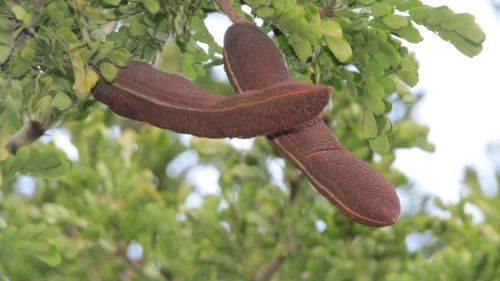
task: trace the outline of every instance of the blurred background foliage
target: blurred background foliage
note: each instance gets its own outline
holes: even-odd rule
[[[204,22],[205,16],[218,10],[213,1],[126,1],[114,0],[82,1],[0,1],[0,140],[2,145],[29,121],[39,121],[47,136],[11,156],[3,147],[0,154],[0,274],[6,280],[404,280],[500,280],[500,220],[497,214],[500,198],[499,192],[485,194],[474,169],[466,168],[463,198],[457,203],[447,203],[420,193],[402,173],[393,167],[396,150],[416,147],[433,152],[434,146],[426,140],[430,129],[412,119],[412,110],[423,95],[410,90],[418,81],[417,63],[403,44],[422,40],[415,25],[423,25],[471,57],[479,52],[484,36],[471,15],[455,14],[446,7],[432,8],[416,0],[300,1],[232,1],[236,8],[245,3],[248,20],[262,19],[261,29],[272,34],[296,80],[333,85],[332,103],[323,114],[323,118],[346,147],[376,168],[396,186],[405,206],[401,219],[395,226],[374,229],[351,223],[313,188],[300,172],[284,161],[264,137],[255,138],[247,148],[239,148],[230,140],[210,140],[180,135],[118,117],[102,105],[95,102],[90,93],[98,75],[86,65],[96,65],[107,80],[113,80],[117,67],[126,65],[128,59],[145,61],[166,72],[181,73],[212,93],[230,95],[233,91],[228,84],[214,79],[214,66],[220,66],[222,49],[214,40]],[[207,190],[208,182],[190,180],[201,169],[209,169],[218,176],[216,190]],[[55,134],[67,137],[77,150],[75,155],[65,154],[56,144]],[[500,181],[500,144],[491,143],[489,151]]]

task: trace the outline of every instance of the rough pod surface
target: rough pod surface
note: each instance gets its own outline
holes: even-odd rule
[[[225,97],[210,94],[182,76],[161,72],[142,62],[132,61],[125,67],[119,69],[117,76],[113,83],[108,83],[101,77],[93,91],[94,98],[107,105],[117,114],[134,120],[146,122],[155,126],[181,133],[191,134],[200,137],[215,138],[232,137],[247,138],[274,133],[306,122],[318,115],[328,102],[330,87],[312,85],[290,81],[285,81],[254,90],[250,90],[243,95]]]
[[[284,157],[291,162],[304,173],[317,190],[334,204],[342,213],[355,222],[368,226],[379,227],[390,225],[396,222],[400,214],[400,203],[394,188],[388,181],[373,168],[356,156],[348,151],[333,135],[321,118],[317,117],[306,123],[268,136]],[[290,81],[290,76],[285,65],[281,54],[270,38],[261,32],[253,24],[234,24],[226,31],[224,45],[224,55],[225,69],[235,90],[243,95],[248,91],[262,89],[271,85]]]

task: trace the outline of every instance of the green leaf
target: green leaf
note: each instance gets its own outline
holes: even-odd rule
[[[376,137],[378,133],[377,124],[375,118],[373,114],[370,110],[365,110],[364,113],[363,123],[363,127],[362,131],[364,136],[367,138],[374,138]]]
[[[101,74],[106,81],[110,83],[113,82],[116,77],[118,70],[113,64],[106,62],[99,64],[99,70]]]
[[[321,29],[319,24],[313,23],[309,23],[303,31],[301,32],[300,33],[301,36],[304,36],[304,39],[308,40],[310,42],[314,42],[320,39],[321,37]]]
[[[376,115],[379,115],[385,112],[385,105],[382,99],[381,98],[374,95],[367,95],[366,97],[365,95],[364,101],[365,105]]]
[[[417,7],[410,9],[410,15],[414,21],[419,22],[423,22],[432,15],[433,11],[433,10],[431,7],[427,6],[421,6]]]
[[[255,8],[259,7],[265,4],[266,2],[266,0],[250,0],[246,1],[247,4]]]
[[[33,61],[36,54],[35,50],[29,47],[24,47],[21,52],[21,57],[27,62],[31,62]]]
[[[130,34],[135,37],[140,37],[144,35],[147,31],[147,26],[142,23],[139,18],[133,18],[130,24]]]
[[[64,41],[69,45],[70,44],[75,44],[79,42],[76,35],[68,28],[66,27],[62,27],[64,28],[60,28],[57,32],[57,35]]]
[[[375,116],[375,118],[377,126],[378,132],[377,130],[377,135],[390,130],[392,126],[390,120],[389,120],[384,116],[386,115],[377,115],[379,116]]]
[[[478,44],[482,43],[485,39],[485,35],[481,28],[475,23],[475,19],[473,15],[467,14],[457,14],[452,22],[444,23],[442,26],[447,29],[456,31],[458,33],[462,36],[474,43]]]
[[[321,22],[320,26],[321,30],[321,34],[327,37],[335,39],[341,39],[343,38],[343,34],[342,30],[340,26],[337,22],[333,20],[328,18],[324,18]]]
[[[312,54],[312,49],[310,43],[299,36],[295,34],[292,34],[289,39],[289,43],[293,48],[298,57],[301,61],[306,61],[308,57]]]
[[[113,63],[119,66],[123,67],[127,65],[128,61],[128,57],[129,55],[127,51],[122,49],[116,49],[118,50],[114,50],[109,53],[108,57],[111,61]]]
[[[329,48],[337,59],[341,62],[347,62],[352,56],[352,50],[350,44],[346,40],[342,38],[343,39],[326,38],[327,42]]]
[[[182,58],[182,71],[183,73],[187,78],[194,79],[197,77],[197,73],[195,68],[193,66],[193,60],[192,56],[185,54]]]
[[[119,3],[120,5],[121,0],[103,0],[103,2],[110,5],[117,6]]]
[[[9,226],[3,230],[0,234],[1,234],[0,236],[2,240],[7,241],[12,237],[18,232],[18,229],[14,226]]]
[[[26,165],[29,161],[30,154],[30,150],[28,147],[24,146],[25,147],[21,147],[16,153],[15,158],[14,169],[17,171],[22,171],[22,170]]]
[[[423,40],[418,29],[416,29],[411,23],[409,24],[400,30],[395,33],[398,35],[398,36],[403,38],[412,43],[417,43]]]
[[[374,2],[372,1],[374,0],[357,0],[357,2],[363,5],[368,5]]]
[[[407,10],[422,6],[422,3],[418,0],[407,0],[405,1],[396,1],[399,3],[396,3],[396,8],[401,11],[407,11]]]
[[[83,84],[84,84],[84,88],[86,93],[90,93],[91,89],[94,87],[97,82],[99,78],[98,74],[93,70],[89,69],[86,69],[85,71],[86,75]],[[84,96],[78,96],[81,98]]]
[[[52,96],[48,95],[44,95],[40,100],[39,99],[35,107],[35,111],[36,113],[47,112],[48,110],[52,100]]]
[[[398,68],[401,62],[401,57],[392,44],[387,41],[383,41],[378,44],[380,50],[393,68]]]
[[[12,36],[13,35],[9,32],[0,32],[0,44],[6,45],[8,46],[12,46],[14,42]]]
[[[143,0],[143,3],[147,10],[153,14],[154,14],[158,13],[160,9],[160,5],[159,0]]]
[[[107,41],[100,45],[99,50],[96,55],[92,58],[92,62],[97,63],[99,62],[107,56],[109,52],[110,52],[114,49],[115,45],[116,44],[112,41]]]
[[[367,90],[370,95],[372,95],[376,96],[380,98],[382,98],[385,96],[385,92],[383,86],[378,83],[378,80],[376,84],[375,82],[374,85],[370,86]]]
[[[70,163],[68,161],[64,161],[59,165],[58,166],[43,170],[35,171],[31,175],[50,179],[52,179],[57,178],[66,175],[69,171],[71,167]]]
[[[391,148],[391,143],[390,139],[387,134],[386,135],[385,133],[378,136],[374,139],[370,139],[369,142],[371,149],[375,152],[379,154],[385,154],[390,152]]]
[[[395,85],[393,80],[386,77],[379,77],[377,80],[378,83],[383,86],[384,90],[384,91],[386,94],[390,94],[394,93],[395,89]]]
[[[4,100],[4,104],[6,107],[14,112],[18,112],[20,109],[22,105],[21,100],[19,96],[11,95],[11,93],[16,92],[11,90],[15,87],[13,87],[6,93],[10,94]]]
[[[21,126],[21,122],[19,114],[19,112],[15,112],[10,110],[7,111],[8,117],[8,119],[10,124],[15,130],[19,130]]]
[[[25,9],[21,6],[20,5],[16,5],[12,7],[11,10],[13,13],[15,17],[18,21],[20,21],[25,17],[27,13]]]
[[[32,13],[27,13],[23,18],[22,20],[23,24],[24,27],[27,28],[31,27],[32,23],[33,25],[34,17]]]
[[[388,60],[384,54],[378,51],[376,51],[372,53],[372,55],[380,66],[384,69],[388,69],[391,65]]]
[[[372,11],[372,15],[375,17],[382,17],[387,15],[393,12],[393,10],[392,6],[386,3],[381,2],[373,5],[371,9]]]
[[[12,49],[13,48],[5,45],[0,45],[0,65],[4,63],[10,56]]]
[[[482,50],[482,45],[478,45],[470,43],[471,42],[465,39],[457,33],[455,32],[451,32],[443,31],[439,33],[439,36],[446,40],[450,42],[461,52],[466,55],[470,57],[473,57],[479,54]]]
[[[382,22],[387,26],[392,29],[400,29],[408,25],[408,20],[406,17],[399,15],[390,14],[382,18]]]
[[[1,231],[7,227],[7,225],[4,219],[0,217],[0,231]],[[0,174],[0,187],[2,183],[1,180],[1,172]]]
[[[54,267],[55,266],[59,265],[61,261],[61,257],[56,246],[52,245],[50,245],[49,250],[49,252],[44,254],[37,254],[36,257],[47,264]]]
[[[198,16],[194,16],[191,18],[191,22],[190,22],[192,30],[196,31],[198,33],[203,33],[207,32],[207,29],[204,23],[202,18]]]
[[[57,92],[57,93],[54,97],[52,102],[54,106],[60,110],[64,110],[70,107],[72,103],[71,98],[67,96],[64,92]]]
[[[18,60],[16,59],[10,66],[11,73],[13,77],[17,78],[25,74],[30,68],[30,64],[29,64],[22,60]]]
[[[408,85],[412,87],[416,85],[418,82],[418,75],[416,72],[409,70],[405,69],[401,69],[399,70],[398,70],[397,74],[401,79],[403,81]]]
[[[271,7],[263,6],[265,7],[261,7],[256,10],[255,13],[258,17],[263,18],[269,18],[273,16],[274,14],[274,9],[271,8]]]
[[[16,27],[16,24],[12,21],[6,18],[4,18],[0,17],[0,31],[6,32],[6,33],[10,34],[12,30]]]

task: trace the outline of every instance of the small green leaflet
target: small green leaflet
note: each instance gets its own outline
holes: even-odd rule
[[[195,68],[193,66],[193,56],[187,53],[183,55],[181,65],[183,74],[188,78],[193,79],[194,79],[197,77],[197,73]]]
[[[258,17],[263,18],[268,18],[274,15],[274,9],[273,9],[269,7],[263,6],[265,7],[261,7],[256,10],[255,13]]]
[[[301,61],[305,61],[312,53],[312,49],[310,43],[299,36],[295,34],[294,34],[292,35],[291,35],[289,40],[290,46],[291,44],[294,49],[296,54]]]
[[[377,3],[373,5],[371,9],[372,9],[372,15],[375,17],[382,17],[389,14],[390,12],[391,14],[393,10],[391,6],[392,5],[390,5],[386,3]]]
[[[387,26],[392,29],[400,29],[408,25],[408,21],[406,17],[399,15],[390,14],[382,18],[382,22]]]
[[[344,38],[340,39],[330,38],[326,38],[327,43],[329,48],[337,59],[341,62],[343,63],[348,61],[352,56],[352,50],[350,44]]]
[[[9,58],[11,53],[12,47],[4,45],[0,45],[0,65],[2,64]]]
[[[25,17],[27,13],[25,9],[22,6],[16,5],[11,8],[11,9],[16,19],[20,21]]]
[[[64,92],[57,92],[52,101],[52,104],[57,108],[60,110],[62,110],[66,109],[70,107],[72,103],[71,98],[67,96]]]
[[[385,105],[382,99],[381,98],[374,95],[367,95],[364,100],[365,104],[375,115],[379,115],[385,112]]]
[[[385,154],[390,152],[391,148],[391,141],[387,134],[383,133],[375,138],[376,139],[370,139],[369,142],[371,149],[375,152],[379,154]]]
[[[326,18],[321,21],[320,26],[321,30],[321,34],[327,37],[335,39],[342,39],[343,37],[343,33],[341,28],[339,24],[335,21],[331,19],[327,18]]]
[[[147,10],[153,14],[155,14],[159,12],[160,8],[160,4],[158,0],[144,0],[143,3]]]
[[[121,1],[122,0],[103,0],[104,3],[115,6],[119,4]]]
[[[115,49],[117,50],[113,50],[109,53],[108,57],[112,63],[122,67],[126,66],[128,62],[128,57],[129,55],[127,51],[123,49]]]
[[[403,38],[412,43],[417,43],[423,40],[418,29],[416,29],[411,23],[409,24],[400,30],[395,33],[398,35],[398,36]]]
[[[364,114],[363,123],[363,135],[367,138],[374,138],[376,137],[378,133],[377,124],[374,116],[370,110],[365,110]]]
[[[99,70],[101,74],[106,81],[110,83],[113,82],[116,77],[118,70],[113,64],[106,62],[99,64]]]
[[[374,0],[358,0],[356,1],[364,5],[368,5],[374,2],[372,1]]]

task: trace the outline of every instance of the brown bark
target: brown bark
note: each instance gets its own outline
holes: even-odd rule
[[[28,145],[36,141],[40,137],[44,134],[44,130],[39,122],[35,121],[30,121],[23,126],[20,131],[11,136],[7,143],[5,147],[10,153],[15,154],[20,147]]]

